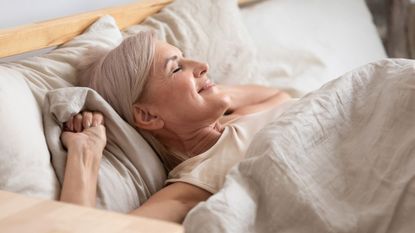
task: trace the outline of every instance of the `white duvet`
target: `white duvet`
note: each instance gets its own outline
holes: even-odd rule
[[[407,60],[384,60],[358,68],[327,84],[320,89],[303,97],[278,119],[259,132],[250,146],[245,159],[232,169],[228,175],[224,187],[207,201],[199,204],[187,216],[184,223],[186,232],[294,232],[298,233],[349,232],[415,232],[415,61]]]

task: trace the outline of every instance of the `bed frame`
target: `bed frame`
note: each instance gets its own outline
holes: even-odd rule
[[[108,14],[114,17],[120,29],[123,29],[131,25],[140,23],[149,16],[157,12],[168,4],[175,0],[142,0],[133,3],[94,11],[26,25],[9,29],[0,29],[0,58],[16,55],[27,52],[60,45],[70,40],[74,37],[80,34],[90,25],[100,17]],[[0,219],[7,218],[9,222],[2,221],[3,225],[0,224],[0,228],[5,227],[9,230],[14,229],[14,233],[22,229],[22,224],[28,227],[27,219],[17,215],[16,219],[10,218],[16,212],[16,208],[21,210],[27,207],[29,212],[25,216],[31,217],[34,212],[30,203],[37,203],[41,201],[33,200],[18,194],[8,193],[0,191]],[[61,229],[73,230],[71,223],[62,219],[52,219],[47,215],[53,205],[57,208],[68,209],[66,213],[80,213],[87,210],[82,207],[69,207],[65,204],[43,199],[40,204],[36,204],[38,208],[44,209],[44,214],[48,220],[52,220],[61,225]],[[166,230],[156,231],[162,229],[169,229],[169,232],[183,232],[182,228],[175,225],[165,225],[161,222],[152,222],[149,220],[135,220],[126,216],[116,215],[115,213],[107,218],[112,219],[116,217],[124,219],[118,221],[130,221],[142,227],[145,225],[154,232],[167,232]],[[415,56],[415,29],[411,28],[415,26],[415,7],[411,6],[412,14],[410,18],[412,26],[409,31],[413,48],[413,56]],[[95,214],[97,219],[102,220],[104,213],[93,209],[89,210]],[[398,17],[402,5],[393,5],[394,16]],[[248,4],[256,0],[238,0],[239,4]],[[407,0],[393,0],[392,3],[400,4],[408,2]],[[32,226],[39,226],[39,224],[32,221]],[[391,20],[401,25],[399,20]],[[7,204],[14,200],[14,204]],[[114,232],[119,230],[113,228]],[[21,228],[16,228],[18,224]],[[398,26],[401,28],[406,26]],[[107,223],[111,224],[111,220]]]
[[[140,23],[149,16],[157,12],[168,4],[175,0],[143,0],[128,4],[60,18],[26,25],[9,29],[0,29],[0,58],[11,56],[27,52],[60,45],[70,40],[74,37],[80,34],[90,25],[100,17],[108,14],[114,17],[120,29],[123,29],[131,25]],[[387,7],[386,14],[382,16],[388,18],[387,33],[384,43],[390,57],[400,57],[415,58],[415,4],[409,2],[409,0],[393,0],[388,2],[383,8]],[[366,0],[376,16],[376,3],[384,0]],[[240,5],[248,4],[257,0],[238,0]]]
[[[149,16],[157,12],[168,4],[174,0],[142,0],[132,3],[118,6],[70,16],[26,25],[9,29],[4,29],[0,30],[0,58],[20,54],[26,52],[60,45],[70,40],[74,37],[80,34],[90,25],[100,17],[104,15],[112,15],[115,19],[120,29],[123,29],[131,25],[137,24],[141,22]],[[252,0],[238,0],[240,5],[252,2]]]
[[[144,0],[133,3],[94,11],[55,19],[26,25],[10,29],[0,30],[0,57],[12,56],[26,52],[59,45],[64,43],[70,40],[74,37],[80,34],[90,25],[100,17],[109,14],[115,18],[120,30],[128,26],[139,23],[149,16],[157,12],[165,6],[174,0]]]

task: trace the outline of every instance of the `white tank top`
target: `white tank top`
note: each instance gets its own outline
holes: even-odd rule
[[[181,182],[189,183],[215,194],[223,186],[226,175],[232,167],[244,158],[248,147],[255,134],[268,123],[282,114],[294,101],[294,98],[274,108],[251,114],[245,115],[230,121],[224,125],[224,129],[218,141],[210,148],[206,151],[202,153],[184,161],[170,171],[166,183]]]

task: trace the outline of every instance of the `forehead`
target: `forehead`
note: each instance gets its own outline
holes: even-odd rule
[[[156,56],[156,60],[160,60],[164,62],[164,60],[172,56],[181,54],[181,51],[177,48],[174,46],[163,41],[158,40],[156,43],[156,52],[155,50]]]
[[[175,56],[179,56],[181,55],[181,51],[177,48],[174,46],[163,41],[158,40],[155,45],[155,54],[153,62],[153,70],[152,68],[151,76],[157,76],[164,75],[166,62],[170,57]]]

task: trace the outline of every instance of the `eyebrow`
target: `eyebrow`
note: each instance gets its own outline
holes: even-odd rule
[[[166,69],[169,62],[175,60],[179,59],[178,58],[177,54],[176,56],[175,54],[174,56],[167,58],[165,62],[164,69]]]

